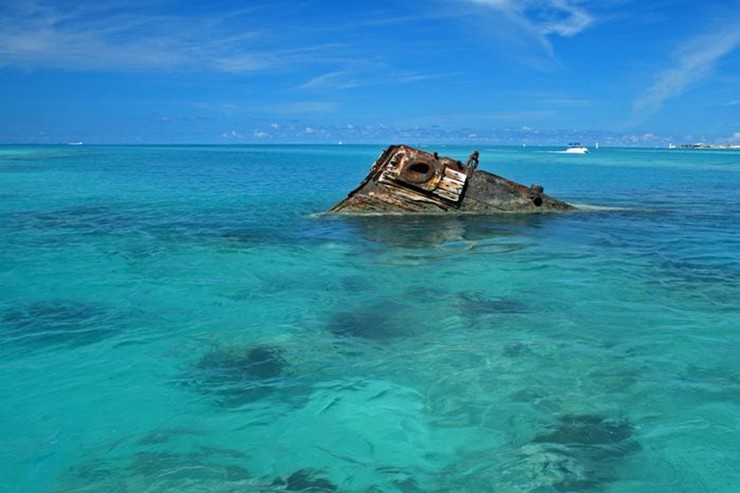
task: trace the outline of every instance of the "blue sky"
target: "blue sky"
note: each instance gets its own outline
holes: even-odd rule
[[[585,143],[652,146],[675,142],[740,143],[740,0],[375,0],[342,2],[311,0],[184,1],[170,0],[85,2],[58,0],[0,0],[0,143],[58,143],[78,140],[90,143],[425,143],[562,144],[575,139]]]

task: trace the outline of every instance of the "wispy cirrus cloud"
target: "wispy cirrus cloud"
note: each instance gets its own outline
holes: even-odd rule
[[[454,77],[461,74],[455,73],[422,73],[405,70],[396,70],[391,66],[385,63],[355,62],[344,62],[341,69],[314,76],[299,86],[299,90],[324,91],[331,91],[352,89],[371,86],[408,84]]]
[[[266,109],[275,114],[282,115],[310,114],[325,113],[329,113],[337,111],[339,107],[338,103],[330,101],[298,101],[269,105]]]
[[[277,63],[280,54],[254,49],[252,45],[262,34],[259,29],[243,28],[238,21],[248,16],[249,10],[233,10],[229,15],[209,18],[208,14],[187,16],[165,10],[166,4],[132,4],[128,2],[73,2],[19,1],[9,0],[0,7],[0,66],[30,69],[45,68],[72,70],[211,70],[233,72],[250,72],[262,70]]]
[[[309,80],[300,86],[300,89],[309,89],[314,90],[331,88],[329,89],[346,89],[358,87],[363,84],[356,78],[356,74],[346,70],[339,70],[314,77]]]
[[[548,37],[554,35],[565,37],[575,36],[589,27],[595,20],[594,16],[579,2],[572,0],[458,0],[471,4],[489,8],[497,12],[498,18],[507,24],[513,36],[526,36],[532,40],[551,58],[555,57],[553,49]]]
[[[709,33],[697,36],[687,40],[673,53],[671,67],[657,74],[655,82],[642,93],[633,103],[633,112],[637,119],[644,119],[660,111],[668,100],[678,97],[714,74],[721,59],[740,48],[740,21],[735,18],[718,29],[714,29]]]

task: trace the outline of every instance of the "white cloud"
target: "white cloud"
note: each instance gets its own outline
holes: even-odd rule
[[[272,105],[266,108],[265,109],[271,112],[284,115],[287,114],[302,114],[325,113],[330,113],[336,111],[338,108],[338,104],[334,102],[324,101],[301,101],[297,102],[291,102]]]
[[[343,70],[321,75],[313,78],[300,86],[300,89],[345,89],[359,87],[360,84],[353,74]]]
[[[268,60],[263,59],[250,55],[239,55],[229,58],[221,58],[214,61],[213,64],[214,68],[226,72],[233,72],[238,73],[258,71],[268,67],[270,64]]]
[[[671,67],[658,74],[655,82],[636,99],[633,104],[633,110],[638,118],[644,118],[660,111],[668,100],[680,96],[692,87],[705,80],[713,74],[719,61],[728,54],[740,47],[740,22],[734,20],[720,29],[707,34],[690,39],[673,54]]]
[[[486,35],[496,42],[505,46],[503,52],[517,63],[539,70],[549,70],[561,64],[551,41],[553,37],[573,37],[587,29],[596,21],[596,17],[583,5],[587,2],[579,0],[456,0],[481,8],[473,15],[487,24],[485,28]]]
[[[423,74],[400,70],[393,70],[387,65],[383,63],[362,61],[364,62],[345,63],[342,70],[334,71],[313,77],[297,88],[301,90],[331,91],[352,89],[371,86],[386,85],[409,84],[452,77],[460,74],[452,73]]]
[[[226,132],[222,133],[221,137],[224,139],[232,140],[233,139],[238,139],[242,138],[242,135],[238,132],[234,130],[229,131],[231,132]]]
[[[590,26],[594,21],[594,17],[576,2],[571,0],[461,0],[470,3],[489,7],[499,11],[512,22],[520,26],[523,30],[541,37],[544,43],[544,36],[555,34],[566,37],[576,35]]]
[[[531,4],[533,9],[541,10],[541,15],[539,20],[534,22],[537,28],[543,35],[553,34],[557,34],[564,37],[569,37],[578,34],[586,29],[594,22],[594,18],[583,8],[572,1],[566,0],[551,0],[545,1],[526,2]]]
[[[59,68],[67,70],[109,70],[174,69],[187,71],[209,69],[232,72],[249,72],[263,69],[276,63],[276,56],[266,52],[256,52],[249,43],[258,36],[259,30],[234,25],[246,12],[234,11],[219,17],[189,17],[157,10],[158,3],[135,5],[118,2],[66,2],[63,8],[60,3],[39,1],[19,2],[8,1],[0,9],[0,66]]]

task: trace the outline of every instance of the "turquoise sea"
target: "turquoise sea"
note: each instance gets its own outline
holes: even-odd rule
[[[482,168],[526,184],[541,183],[548,194],[589,208],[565,214],[404,217],[333,217],[322,214],[362,180],[383,146],[0,146],[0,492],[563,492],[736,492],[740,475],[740,151],[603,148],[588,155],[556,155],[545,148],[480,146]],[[425,149],[464,160],[474,146],[430,146]]]

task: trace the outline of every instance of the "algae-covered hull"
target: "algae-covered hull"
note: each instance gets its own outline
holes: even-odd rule
[[[472,153],[465,164],[448,157],[443,157],[404,145],[394,145],[383,151],[362,183],[343,200],[332,208],[330,212],[345,213],[407,213],[526,212],[563,211],[576,209],[573,206],[544,194],[544,188],[538,185],[525,186],[488,172],[478,169],[478,151]]]

